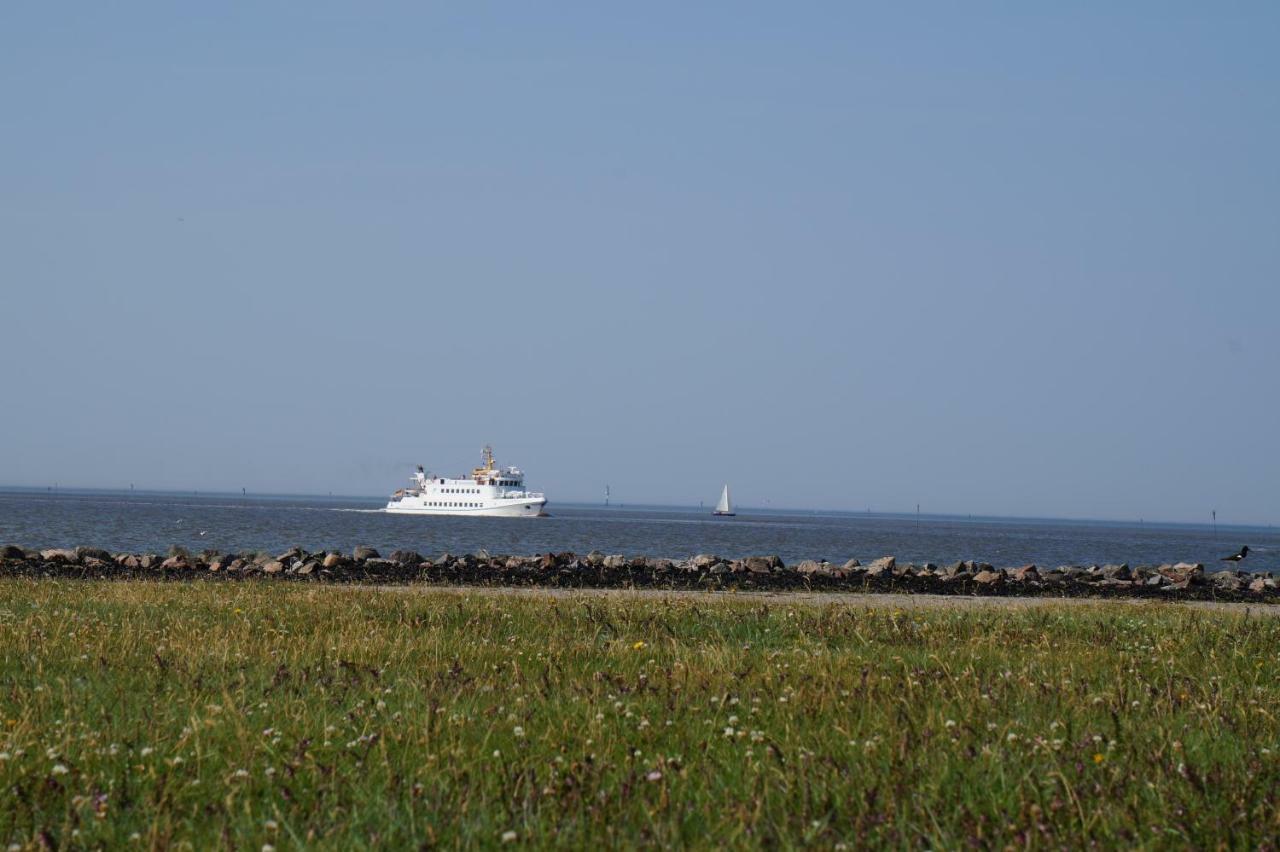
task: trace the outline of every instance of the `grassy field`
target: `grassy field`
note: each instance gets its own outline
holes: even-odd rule
[[[1280,834],[1280,619],[1194,612],[1160,604],[958,612],[699,600],[530,599],[257,584],[39,582],[4,581],[0,591],[0,846],[237,848],[561,845],[1055,847],[1088,843],[1153,847],[1274,845]]]

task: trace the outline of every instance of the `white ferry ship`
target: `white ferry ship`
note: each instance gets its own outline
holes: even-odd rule
[[[445,477],[426,471],[420,464],[410,480],[410,488],[396,490],[385,508],[386,512],[426,515],[446,515],[535,517],[541,514],[547,501],[543,493],[525,490],[523,471],[513,466],[499,468],[495,465],[491,448],[487,445],[483,451],[484,464],[473,469],[469,476]]]

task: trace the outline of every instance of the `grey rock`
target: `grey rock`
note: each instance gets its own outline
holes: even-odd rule
[[[627,567],[627,561],[624,555],[618,554],[613,554],[605,556],[601,563],[604,568],[609,569],[618,569]]]
[[[973,576],[973,582],[981,585],[990,586],[996,586],[1003,585],[1006,579],[1006,575],[1003,571],[983,570]]]
[[[332,569],[340,567],[345,564],[346,560],[341,554],[335,553],[329,553],[324,556],[321,564],[324,569]]]
[[[105,562],[112,562],[113,558],[109,552],[103,549],[90,547],[80,546],[75,549],[76,556],[80,559],[92,558]]]
[[[1033,564],[1029,564],[1012,569],[1009,573],[1009,578],[1016,581],[1033,581],[1041,579],[1037,567]]]
[[[745,570],[751,573],[762,574],[770,574],[774,569],[774,558],[768,557],[753,556],[743,559]],[[800,571],[800,567],[798,564],[795,570]],[[807,564],[816,564],[810,560]]]
[[[78,562],[78,557],[74,550],[59,548],[40,550],[40,557],[47,562],[74,563]]]
[[[1227,570],[1223,570],[1213,573],[1209,578],[1216,588],[1225,591],[1238,591],[1245,585],[1244,581],[1233,571]]]
[[[599,567],[603,565],[605,556],[601,551],[592,549],[585,557],[585,560],[588,565],[592,567]]]
[[[262,571],[267,574],[275,574],[283,572],[285,568],[284,563],[278,560],[270,560],[261,566]]]
[[[812,560],[804,560],[795,565],[793,570],[798,573],[805,575],[826,574],[830,573],[829,565]]]
[[[380,558],[380,554],[375,548],[361,545],[354,548],[352,556],[356,561],[363,561]]]
[[[709,554],[698,554],[693,557],[691,563],[695,568],[702,569],[708,568],[720,561],[716,556]]]
[[[390,561],[403,566],[415,566],[425,561],[423,556],[415,551],[400,549],[391,553],[389,557]]]
[[[859,560],[855,558],[846,561],[842,567],[847,571],[852,571],[861,568],[861,564]]]
[[[25,552],[20,548],[14,545],[5,545],[0,551],[0,558],[14,560],[24,560],[26,557]]]
[[[1102,566],[1099,572],[1104,579],[1121,580],[1131,580],[1132,574],[1127,563],[1117,565],[1115,564],[1110,564]]]
[[[891,556],[886,556],[873,561],[866,566],[866,574],[869,576],[877,577],[892,571],[896,564],[895,558]]]
[[[309,559],[302,562],[296,569],[295,574],[305,576],[312,574],[318,568],[318,563],[314,560]]]

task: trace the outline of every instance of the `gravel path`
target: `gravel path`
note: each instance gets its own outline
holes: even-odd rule
[[[738,592],[644,589],[604,589],[582,588],[405,585],[373,587],[381,590],[415,594],[441,594],[568,599],[591,597],[611,597],[617,599],[654,600],[675,599],[794,603],[809,605],[839,605],[869,608],[928,609],[951,608],[969,610],[986,608],[1003,609],[1020,609],[1049,606],[1122,606],[1139,608],[1184,607],[1198,610],[1272,616],[1280,616],[1280,605],[1208,601],[1163,601],[1147,599],[1118,598],[974,596],[882,593],[870,594],[823,592]]]

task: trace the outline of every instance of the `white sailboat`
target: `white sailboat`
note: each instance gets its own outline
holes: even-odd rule
[[[730,498],[729,487],[725,484],[719,500],[713,512],[713,515],[720,516],[733,516],[735,515]]]

